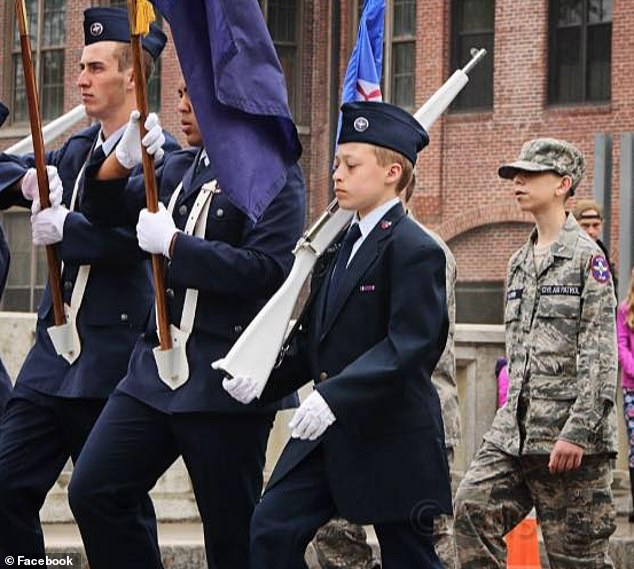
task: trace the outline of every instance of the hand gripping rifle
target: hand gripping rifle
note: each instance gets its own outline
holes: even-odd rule
[[[300,239],[294,251],[295,260],[290,273],[286,280],[256,316],[223,359],[217,363],[219,368],[227,375],[233,377],[250,377],[256,379],[259,386],[258,396],[262,393],[282,347],[287,338],[292,313],[302,288],[317,260],[352,219],[354,212],[341,209],[334,199],[322,215],[305,233]],[[453,74],[414,115],[420,124],[428,131],[468,82],[468,74],[487,53],[484,49],[471,51],[472,58],[466,66]]]

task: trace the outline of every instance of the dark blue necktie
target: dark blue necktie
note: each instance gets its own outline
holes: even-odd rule
[[[334,306],[339,286],[343,278],[354,244],[361,236],[361,232],[358,223],[354,223],[348,230],[343,240],[330,281],[326,304],[326,316]]]
[[[94,163],[97,161],[101,162],[106,158],[105,153],[103,149],[103,145],[99,145],[94,147],[91,152],[89,158],[86,163],[87,166],[89,162],[90,163]],[[82,171],[80,179],[78,183],[78,193],[76,203],[77,204],[76,208],[79,209],[81,208],[79,207],[83,200],[84,192],[85,175],[85,171],[86,170]]]
[[[103,149],[103,145],[99,145],[93,150],[92,154],[91,161],[95,162],[96,161],[100,161],[104,160],[106,156],[105,153]]]

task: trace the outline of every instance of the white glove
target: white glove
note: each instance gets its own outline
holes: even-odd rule
[[[140,113],[137,109],[131,112],[129,121],[121,139],[115,149],[115,156],[118,162],[125,168],[130,170],[140,163],[142,159],[141,144],[145,147],[148,153],[158,162],[164,154],[162,147],[165,142],[165,137],[157,115],[151,112],[146,119],[145,126],[147,133],[141,142],[140,137],[140,129],[139,125]]]
[[[291,434],[292,438],[298,438],[304,440],[314,440],[321,436],[326,430],[336,419],[330,408],[319,392],[315,390],[305,399],[295,413],[288,426],[292,429]]]
[[[239,377],[233,378],[225,377],[222,382],[222,385],[225,391],[240,403],[247,404],[251,403],[257,396],[258,386],[256,381],[250,377]],[[224,370],[224,359],[215,360],[211,365],[211,367],[216,370]]]
[[[223,388],[235,399],[241,403],[245,404],[249,404],[257,397],[258,387],[257,383],[252,377],[239,377],[233,378],[225,377],[222,382]]]
[[[25,198],[32,201],[31,212],[34,214],[38,213],[41,209],[39,194],[39,187],[37,177],[37,172],[35,168],[29,168],[22,179],[21,186],[22,193]],[[49,185],[49,199],[52,207],[58,206],[62,203],[63,186],[56,167],[48,164],[46,167]]]
[[[63,206],[59,205],[54,207],[46,208],[31,216],[32,232],[32,240],[35,245],[51,245],[60,242],[63,237],[64,222],[70,211]]]
[[[169,258],[169,248],[175,233],[179,231],[176,227],[171,215],[162,203],[159,203],[159,210],[155,213],[151,213],[145,208],[141,210],[136,228],[137,238],[139,245],[141,249],[152,254],[161,254]]]

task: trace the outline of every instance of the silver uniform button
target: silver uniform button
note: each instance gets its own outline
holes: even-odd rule
[[[239,334],[243,331],[243,327],[240,325],[235,325],[234,328],[234,332],[238,334]]]
[[[188,209],[186,205],[181,205],[178,210],[179,214],[182,216],[186,215],[188,213]]]
[[[173,289],[171,288],[167,288],[166,291],[166,296],[170,298],[174,298],[175,294]]]
[[[66,291],[70,291],[73,287],[73,283],[70,281],[65,281],[64,284],[64,288]]]
[[[129,317],[127,313],[121,313],[120,318],[122,322],[127,322],[129,318]]]
[[[218,208],[216,212],[216,216],[219,217],[223,217],[224,215],[224,210],[222,208]]]

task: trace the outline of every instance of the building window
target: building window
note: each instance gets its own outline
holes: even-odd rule
[[[300,70],[300,39],[301,5],[300,0],[259,0],[265,19],[284,72],[287,86],[289,107],[296,121],[301,121],[300,92],[301,79]]]
[[[390,0],[386,5],[386,17],[383,74],[383,95],[385,100],[413,112],[415,104],[416,20],[416,0]]]
[[[612,13],[612,0],[552,0],[550,4],[550,37],[548,101],[557,104],[609,101],[610,100]]]
[[[456,322],[463,323],[494,324],[502,324],[504,309],[504,282],[458,282],[455,289],[456,301]]]
[[[383,100],[390,102],[410,111],[414,111],[415,103],[416,19],[416,0],[387,0],[385,6],[384,46],[381,88]],[[364,4],[364,0],[353,0],[352,7],[353,11],[356,15],[352,36],[356,42],[358,25]]]
[[[43,120],[55,119],[63,113],[64,89],[65,8],[66,0],[26,0],[26,6],[33,59],[37,82],[39,86],[40,111]],[[19,31],[15,17],[13,17],[13,28],[11,90],[11,107],[13,111],[13,123],[28,122],[28,107],[20,47]]]
[[[452,108],[462,110],[491,109],[493,102],[493,60],[494,38],[495,6],[494,0],[452,0],[452,69],[462,68],[471,58],[471,48],[483,48],[487,50],[487,55],[471,73],[469,83],[454,101]]]
[[[13,211],[3,212],[1,216],[3,229],[11,250],[11,257],[10,268],[5,289],[0,306],[4,311],[15,311],[32,312],[36,310],[42,295],[48,274],[44,247],[36,247],[32,245],[30,217],[28,212],[17,209]]]

